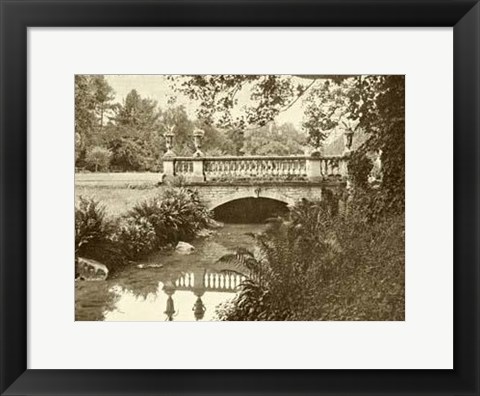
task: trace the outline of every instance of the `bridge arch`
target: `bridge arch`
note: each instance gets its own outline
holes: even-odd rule
[[[227,194],[222,196],[212,197],[212,199],[208,201],[208,208],[212,210],[227,203],[244,199],[262,199],[260,198],[268,199],[280,202],[288,206],[294,205],[295,201],[291,196],[288,196],[280,191],[274,191],[268,190],[264,191],[256,189],[254,191],[241,189],[236,189],[233,191],[231,191]]]
[[[246,197],[244,198],[234,199],[217,206],[212,210],[216,220],[229,223],[264,223],[267,219],[288,214],[289,210],[286,202],[274,199],[263,197]]]
[[[316,200],[321,199],[323,186],[322,184],[304,183],[269,183],[257,184],[235,183],[221,184],[207,183],[199,184],[192,186],[198,193],[201,200],[209,210],[215,211],[216,208],[234,201],[241,200],[250,200],[253,205],[257,199],[260,204],[262,199],[271,200],[283,204],[285,208],[292,206],[303,198],[311,200]],[[255,210],[254,206],[251,210]]]

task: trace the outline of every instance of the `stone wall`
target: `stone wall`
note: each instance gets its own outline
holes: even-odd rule
[[[201,184],[190,186],[196,189],[199,193],[200,198],[204,201],[209,209],[213,209],[218,206],[237,199],[248,198],[267,198],[277,200],[292,205],[303,198],[311,200],[322,198],[322,189],[326,188],[338,190],[344,187],[341,183],[329,186],[322,184],[308,184],[304,183],[300,185],[276,184],[265,185],[267,184],[249,185],[229,185]]]

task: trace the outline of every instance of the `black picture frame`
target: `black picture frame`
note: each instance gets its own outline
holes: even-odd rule
[[[480,4],[471,0],[439,0],[401,1],[349,0],[325,1],[303,0],[228,0],[222,1],[202,0],[166,1],[146,0],[59,1],[45,0],[0,0],[1,49],[0,178],[1,329],[1,373],[0,391],[2,395],[99,395],[108,394],[131,395],[230,394],[247,395],[292,394],[347,395],[361,394],[430,395],[479,395],[479,283],[479,186]],[[454,370],[134,370],[27,370],[27,179],[27,28],[39,26],[104,26],[108,27],[141,26],[396,26],[453,27],[454,35]]]

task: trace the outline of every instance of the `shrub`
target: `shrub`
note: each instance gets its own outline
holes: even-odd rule
[[[394,216],[372,222],[358,211],[336,216],[325,202],[311,202],[303,200],[292,209],[290,222],[282,222],[266,233],[255,237],[257,253],[239,250],[236,255],[225,256],[220,260],[236,262],[248,276],[232,304],[221,307],[217,312],[220,319],[229,320],[404,320],[404,216]]]
[[[136,171],[145,170],[147,167],[147,154],[142,146],[138,142],[124,138],[118,138],[113,140],[109,143],[109,147],[112,153],[111,165],[122,171]]]
[[[107,264],[109,270],[114,270],[125,263],[122,252],[115,240],[116,238],[116,223],[106,217],[105,208],[99,204],[96,200],[80,197],[78,206],[75,209],[75,256],[94,259]]]
[[[135,206],[127,215],[137,221],[143,219],[152,225],[157,239],[156,245],[160,246],[181,240],[188,240],[192,239],[196,231],[207,226],[210,216],[209,212],[200,201],[197,192],[186,188],[172,188],[164,191],[162,195],[143,202]]]
[[[85,161],[88,167],[96,172],[99,170],[107,170],[109,165],[112,154],[108,149],[99,146],[95,146],[87,152],[86,156]]]
[[[358,188],[363,188],[363,189],[368,187],[368,178],[374,166],[371,160],[364,151],[358,150],[351,154],[349,163],[348,164],[348,172],[352,179],[353,184]]]
[[[93,199],[87,199],[80,197],[78,206],[75,211],[75,251],[76,257],[83,257],[97,260],[107,265],[110,270],[115,270],[125,264],[127,260],[135,260],[153,252],[163,247],[169,243],[192,239],[198,230],[206,227],[211,219],[210,213],[200,201],[197,192],[183,188],[172,188],[164,191],[162,195],[138,204],[124,216],[115,221],[108,219],[105,214],[105,208]]]
[[[133,260],[136,258],[141,257],[155,250],[157,246],[157,238],[153,226],[147,219],[139,217],[125,217],[120,222],[117,240],[128,259]]]

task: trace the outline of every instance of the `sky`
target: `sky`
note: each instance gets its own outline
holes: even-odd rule
[[[160,108],[165,109],[169,107],[168,101],[171,96],[176,96],[176,106],[183,104],[190,118],[196,118],[196,103],[183,95],[174,92],[170,85],[171,84],[164,75],[106,75],[105,77],[115,92],[115,101],[122,103],[126,96],[132,89],[136,89],[142,97],[156,100]],[[303,113],[302,103],[299,99],[291,108],[280,114],[275,121],[280,124],[290,122],[301,132],[301,128]],[[247,95],[239,96],[239,104],[242,105],[242,100],[247,100]]]

